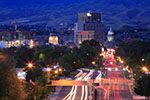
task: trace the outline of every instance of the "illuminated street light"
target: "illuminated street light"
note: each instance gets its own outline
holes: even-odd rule
[[[103,53],[100,53],[99,56],[103,56]]]
[[[126,69],[129,74],[130,72],[129,66],[125,66],[127,67],[124,69]]]
[[[148,72],[148,70],[145,66],[143,68],[142,66],[142,70],[145,72]]]
[[[32,69],[33,65],[32,63],[28,63],[27,65],[30,69],[31,67]]]
[[[122,60],[119,61],[122,63],[124,63],[124,61]]]
[[[92,64],[95,65],[97,63],[94,61],[92,61]]]
[[[56,70],[53,72],[56,74],[58,74],[58,71]]]
[[[60,68],[57,70],[60,72],[63,70]]]
[[[46,71],[49,72],[52,70],[50,68],[46,68]]]
[[[142,61],[144,61],[144,58],[142,58]]]

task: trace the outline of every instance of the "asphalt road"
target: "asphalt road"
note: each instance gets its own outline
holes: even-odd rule
[[[111,68],[111,70],[106,70],[106,72],[105,77],[107,78],[107,82],[103,83],[101,82],[103,89],[101,88],[98,89],[100,95],[99,96],[99,100],[133,100],[131,95],[130,92],[128,85],[128,83],[124,81],[122,82],[118,81],[121,80],[126,80],[123,72],[121,67],[116,65],[114,60],[109,58],[110,59],[106,59],[105,63],[105,67],[106,69]],[[111,81],[110,83],[110,80],[114,80],[113,82]],[[118,69],[118,71],[117,71],[114,69]],[[111,65],[110,62],[113,62]]]
[[[63,86],[59,93],[60,94],[52,95],[50,96],[50,100],[89,100],[90,92],[90,86],[86,85],[84,86]],[[92,78],[93,79],[95,79],[98,74],[98,73],[91,70],[92,71],[88,71],[82,70],[82,72],[78,72],[80,73],[73,78],[74,80],[87,81]]]
[[[98,83],[101,85],[99,86],[95,86],[98,92],[97,93],[97,100],[133,100],[129,90],[128,81],[127,83],[124,74],[124,72],[123,72],[121,67],[117,65],[115,59],[111,58],[106,58],[104,62],[105,62],[104,67],[106,68],[105,73],[105,82],[99,78]],[[49,96],[52,98],[49,100],[90,100],[89,97],[91,94],[91,86],[89,85],[85,85],[87,86],[63,86],[59,93],[54,95]],[[73,80],[86,81],[90,81],[94,82],[94,81],[100,74],[100,72],[96,72],[91,70],[90,71],[84,70],[80,70],[78,74],[73,78],[72,78]],[[112,70],[107,70],[110,69]]]

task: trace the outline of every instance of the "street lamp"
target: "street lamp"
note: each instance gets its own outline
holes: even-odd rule
[[[47,76],[47,80],[49,84],[50,81],[50,73],[51,69],[50,68],[46,68]]]
[[[97,63],[94,61],[92,61],[92,65],[95,65]]]
[[[144,60],[146,59],[142,58],[142,62],[144,62]]]
[[[32,69],[33,65],[32,63],[28,63],[27,65],[30,69],[31,67]]]
[[[60,72],[63,70],[60,68],[57,70]]]
[[[50,68],[46,68],[46,71],[49,72],[52,70]]]
[[[142,69],[144,72],[148,72],[148,71],[147,67],[143,66],[145,67],[142,67]]]
[[[54,73],[57,74],[58,74],[58,70],[55,70]]]

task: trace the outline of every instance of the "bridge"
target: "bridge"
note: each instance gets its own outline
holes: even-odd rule
[[[119,79],[118,81],[114,79],[108,79],[94,80],[90,79],[89,81],[84,81],[70,80],[52,80],[52,84],[48,84],[47,86],[71,86],[76,85],[77,86],[90,85],[93,83],[113,83],[118,82],[118,84],[121,84],[125,82],[129,83],[133,83],[133,81],[131,80]]]

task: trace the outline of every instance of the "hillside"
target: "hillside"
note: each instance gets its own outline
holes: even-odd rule
[[[1,0],[0,3],[0,24],[9,24],[14,20],[15,20],[20,24],[29,24],[34,25],[34,24],[38,25],[55,26],[59,25],[61,23],[73,23],[77,21],[77,13],[80,12],[86,12],[90,11],[95,12],[101,12],[102,14],[102,19],[103,23],[107,26],[118,28],[122,27],[123,25],[140,26],[145,26],[150,25],[150,0],[55,0],[57,1],[51,0],[13,0],[13,3],[12,0]]]

